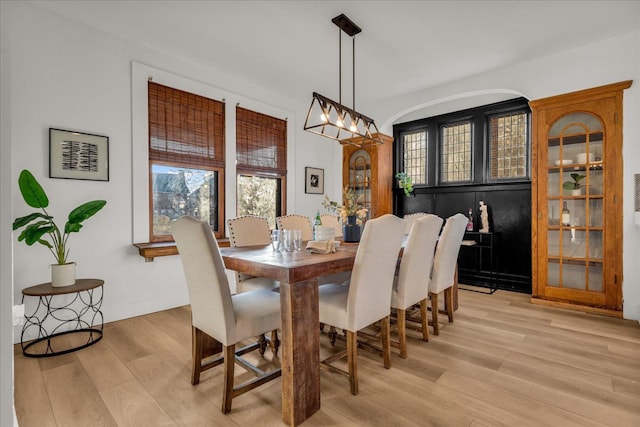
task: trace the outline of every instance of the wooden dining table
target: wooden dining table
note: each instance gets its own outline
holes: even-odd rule
[[[315,254],[305,250],[286,252],[276,252],[269,246],[220,248],[226,268],[250,275],[269,278],[280,282],[280,292],[282,323],[281,328],[282,351],[281,355],[282,381],[282,414],[284,423],[293,426],[298,425],[311,416],[320,408],[320,372],[319,353],[320,347],[318,293],[318,277],[351,270],[353,266],[357,250],[357,244],[342,243],[333,254]]]

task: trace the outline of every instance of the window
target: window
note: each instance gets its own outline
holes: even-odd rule
[[[448,183],[466,181],[470,181],[472,169],[471,166],[472,157],[471,152],[471,122],[469,121],[463,123],[441,126],[441,182]]]
[[[526,112],[520,112],[504,115],[491,116],[489,120],[490,180],[496,180],[520,178],[524,178],[528,176],[527,166],[528,140],[528,127],[527,118],[528,116]]]
[[[285,211],[283,195],[286,181],[286,151],[287,121],[242,108],[236,107],[236,148],[237,170],[237,214],[262,216],[267,218],[271,227],[276,228],[275,219]]]
[[[412,184],[426,184],[427,147],[427,131],[419,131],[402,134],[403,169],[412,180]]]
[[[224,233],[224,103],[186,92],[149,82],[148,87],[149,133],[149,162],[151,195],[150,206],[150,241],[173,241],[170,229],[170,221],[184,215],[190,215],[209,222],[216,237],[223,237]]]

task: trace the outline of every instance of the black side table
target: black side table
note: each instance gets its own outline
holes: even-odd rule
[[[22,289],[22,302],[24,303],[25,296],[34,296],[39,298],[38,304],[33,313],[29,315],[25,314],[25,323],[22,328],[21,343],[23,354],[28,357],[49,357],[69,353],[93,345],[102,338],[104,322],[101,308],[103,297],[103,287],[104,281],[99,279],[77,279],[74,285],[59,287],[53,287],[50,282]],[[54,343],[56,337],[68,334],[87,334],[87,340],[78,345],[74,345],[58,348]],[[75,294],[71,301],[58,306],[53,304],[54,296]],[[37,338],[29,342],[24,341],[25,333],[34,327],[37,332]],[[36,350],[35,345],[46,340],[46,348]]]

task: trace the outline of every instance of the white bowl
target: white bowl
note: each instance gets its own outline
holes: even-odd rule
[[[581,164],[590,162],[589,161],[589,159],[593,160],[596,158],[595,157],[594,153],[580,153],[576,155],[576,159],[577,163],[581,163]]]
[[[574,162],[570,159],[563,159],[559,160],[556,160],[554,163],[555,166],[568,165],[572,164]]]

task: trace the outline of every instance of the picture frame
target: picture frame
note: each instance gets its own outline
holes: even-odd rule
[[[53,128],[49,128],[49,178],[56,178],[101,181],[109,181],[109,137],[99,135]]]
[[[305,167],[305,193],[310,194],[324,194],[324,169],[317,168],[311,167]]]

